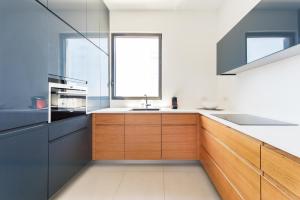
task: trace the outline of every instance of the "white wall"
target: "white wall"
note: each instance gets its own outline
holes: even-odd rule
[[[162,58],[163,62],[162,67],[162,87],[163,97],[162,101],[156,101],[151,103],[160,106],[169,106],[171,103],[171,97],[176,95],[179,99],[179,106],[182,108],[192,108],[199,107],[204,100],[215,100],[217,84],[216,77],[216,63],[215,44],[217,29],[216,23],[217,18],[215,13],[188,11],[144,11],[140,12],[136,11],[111,11],[111,32],[139,32],[162,33],[163,37]],[[111,103],[111,107],[138,106],[144,101],[113,101]]]
[[[234,77],[218,77],[218,96],[221,101],[227,100],[226,106],[232,110],[239,112],[249,113],[272,118],[277,119],[300,123],[300,73],[300,69],[299,65],[300,61],[300,56],[298,56],[287,59],[255,69],[244,72]],[[218,29],[218,39],[222,38],[239,20],[259,2],[259,0],[227,0],[219,12]]]

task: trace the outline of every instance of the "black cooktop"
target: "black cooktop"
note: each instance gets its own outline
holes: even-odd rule
[[[213,116],[220,118],[225,120],[239,125],[250,126],[298,126],[297,124],[293,124],[285,122],[260,117],[246,114],[214,114]]]

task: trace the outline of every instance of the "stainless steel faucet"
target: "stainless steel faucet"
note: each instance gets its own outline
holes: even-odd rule
[[[145,102],[146,100],[145,105],[145,106],[147,110],[150,105],[151,107],[151,104],[148,104],[148,98],[147,94],[143,95],[145,96]]]

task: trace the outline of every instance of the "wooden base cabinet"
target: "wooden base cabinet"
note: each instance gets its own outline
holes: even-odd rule
[[[125,156],[124,151],[125,130],[124,125],[124,114],[94,114],[93,117],[93,160],[124,160]]]
[[[125,117],[125,160],[161,160],[161,114],[126,114]]]
[[[294,195],[292,194],[280,185],[269,178],[270,177],[263,176],[261,180],[261,199],[264,200],[295,200],[299,199]]]
[[[247,200],[260,200],[260,171],[252,166],[241,158],[231,150],[206,131],[204,131],[203,138],[203,147],[211,156],[230,181],[237,189],[243,198]]]
[[[162,159],[167,160],[197,160],[198,158],[198,114],[163,114],[162,117]]]
[[[289,197],[285,199],[295,199],[300,200],[300,159],[290,155],[282,151],[268,145],[263,145],[261,153],[262,165],[262,169],[265,175],[271,177],[274,181],[272,182],[276,183],[277,188],[282,188],[280,193],[280,190],[276,190],[270,186],[268,188],[268,184],[264,184],[263,192],[265,199],[271,199],[266,197],[271,196],[266,194],[266,190],[273,190],[277,191],[278,195],[276,196],[281,196],[278,194],[284,194]],[[283,197],[280,199],[284,199]],[[280,195],[283,196],[285,195]]]
[[[197,127],[195,126],[181,125],[183,126],[163,126],[162,129],[162,158],[165,160],[197,160]]]
[[[213,183],[223,200],[243,200],[243,199],[235,188],[229,180],[218,166],[205,150],[203,148],[199,151],[201,151],[202,164]]]

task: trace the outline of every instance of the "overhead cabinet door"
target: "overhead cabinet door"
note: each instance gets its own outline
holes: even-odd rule
[[[86,35],[86,19],[87,21],[86,13],[87,3],[86,5],[86,0],[71,0],[73,1],[67,0],[48,0],[48,8],[69,24],[75,29],[79,32],[84,35]]]
[[[0,0],[0,42],[1,46],[0,51],[0,89],[1,93],[0,98],[0,131],[47,121],[48,117],[47,109],[42,109],[47,107],[46,103],[48,95],[47,64],[47,22],[46,24],[47,11],[44,7],[35,1],[31,0]],[[39,107],[34,104],[36,99],[43,99],[45,104]]]

